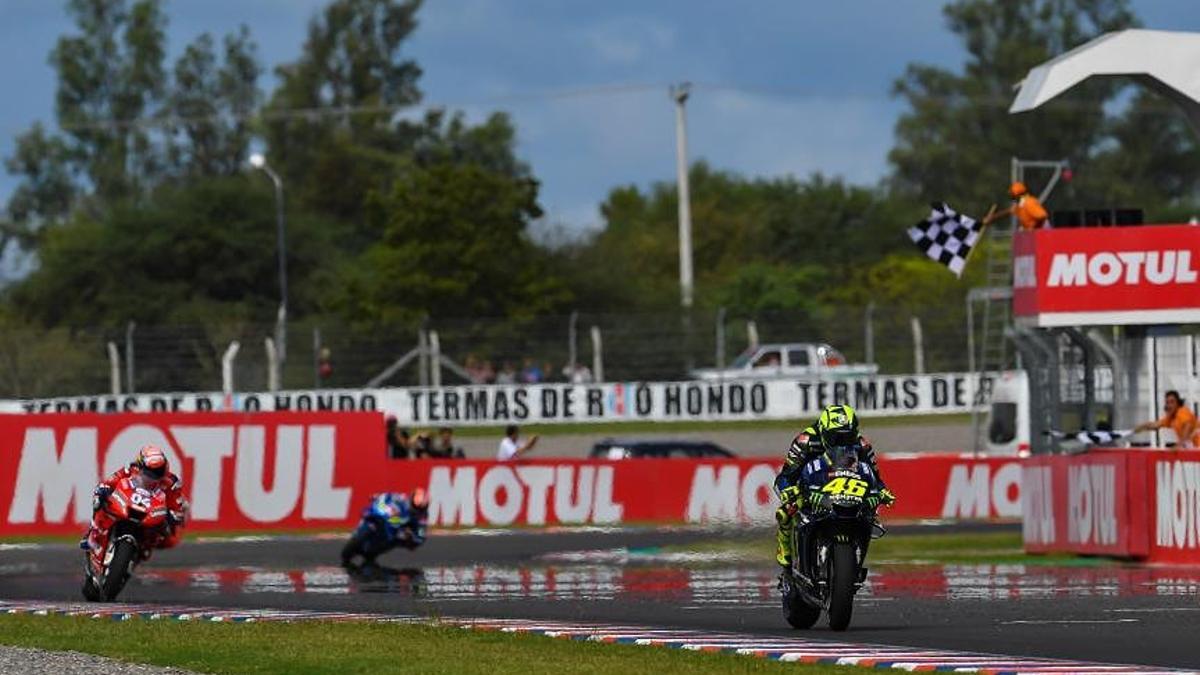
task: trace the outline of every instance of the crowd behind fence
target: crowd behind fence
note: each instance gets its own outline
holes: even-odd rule
[[[286,352],[279,378],[282,389],[347,388],[433,384],[428,360],[435,349],[443,366],[432,375],[443,383],[596,380],[617,381],[686,380],[693,368],[728,367],[756,336],[759,343],[828,342],[853,362],[877,363],[881,373],[961,371],[968,367],[967,328],[958,308],[931,308],[918,314],[896,308],[871,306],[840,309],[836,315],[818,317],[786,313],[739,316],[732,310],[630,314],[577,313],[523,318],[429,319],[416,325],[386,330],[354,327],[333,321],[292,321],[287,327]],[[205,325],[125,325],[111,328],[45,331],[0,331],[0,397],[15,398],[100,394],[181,391],[216,391],[223,388],[222,357],[235,340],[239,347],[231,365],[235,391],[267,391],[270,378],[268,338],[275,334],[272,323],[230,323]]]

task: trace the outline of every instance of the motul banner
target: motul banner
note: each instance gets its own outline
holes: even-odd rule
[[[1029,458],[1023,466],[1023,531],[1026,550],[1033,552],[1072,552],[1144,559],[1156,562],[1200,563],[1200,452],[1145,450],[1098,450],[1080,455]]]
[[[0,415],[0,535],[76,533],[90,518],[92,488],[102,476],[129,462],[143,443],[162,446],[191,503],[189,530],[338,529],[352,526],[373,493],[427,487],[431,497],[430,523],[440,526],[485,526],[579,524],[740,522],[770,525],[776,504],[772,486],[779,460],[636,460],[602,461],[550,459],[504,463],[489,461],[407,461],[386,459],[382,415],[359,413],[255,413]],[[1020,515],[1020,464],[1013,459],[972,459],[955,455],[883,456],[880,471],[900,500],[885,518],[983,519]]]
[[[1147,531],[1153,532],[1150,549],[1152,560],[1167,562],[1183,562],[1200,563],[1200,451],[1174,451],[1154,454],[1148,461],[1147,488],[1148,501],[1154,505],[1153,528],[1147,527]]]
[[[1165,225],[1132,227],[1045,229],[1015,234],[1013,312],[1019,321],[1038,327],[1085,325],[1187,323],[1200,321],[1200,227],[1188,225]]]
[[[1071,456],[1041,456],[1027,459],[1023,468],[1023,529],[1025,548],[1032,552],[1066,551],[1090,554],[1107,554],[1125,557],[1143,556],[1147,553],[1148,534],[1136,524],[1146,518],[1145,493],[1138,490],[1131,500],[1131,488],[1144,478],[1144,464],[1138,457],[1123,451],[1097,451],[1088,454]]]

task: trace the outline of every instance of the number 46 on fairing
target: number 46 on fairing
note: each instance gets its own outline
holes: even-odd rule
[[[858,479],[842,477],[836,477],[828,482],[821,488],[821,492],[836,495],[846,495],[856,497],[863,497],[866,493],[868,487],[868,483]]]

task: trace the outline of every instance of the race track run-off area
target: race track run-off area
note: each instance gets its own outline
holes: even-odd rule
[[[396,551],[381,558],[383,567],[350,573],[336,564],[342,540],[336,536],[190,540],[140,568],[117,604],[86,604],[79,596],[81,559],[71,544],[0,544],[0,612],[70,614],[105,617],[232,621],[310,620],[437,621],[466,627],[534,633],[576,639],[729,651],[788,661],[851,664],[908,669],[989,672],[1158,672],[1173,669],[1200,670],[1200,652],[1194,638],[1200,631],[1200,570],[1057,560],[1037,562],[928,564],[878,562],[858,597],[850,631],[833,634],[822,621],[811,631],[789,629],[780,611],[773,562],[690,549],[693,542],[718,540],[753,550],[774,533],[762,530],[736,532],[596,528],[555,532],[497,531],[437,533],[417,552]]]

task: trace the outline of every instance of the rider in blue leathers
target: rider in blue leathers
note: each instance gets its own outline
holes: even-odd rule
[[[372,564],[377,556],[399,545],[412,551],[426,541],[429,500],[425,490],[419,488],[410,493],[383,493],[372,496],[370,503],[364,508],[361,521],[355,533],[355,539],[362,538],[362,545],[356,552],[348,546],[342,553],[343,564],[349,566],[355,553],[362,554],[364,564]]]

